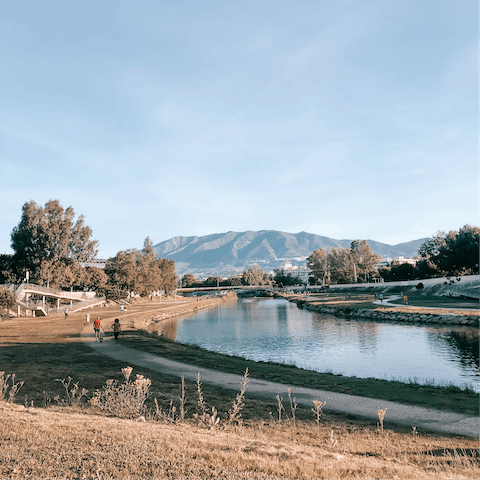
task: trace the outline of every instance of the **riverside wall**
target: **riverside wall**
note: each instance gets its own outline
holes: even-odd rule
[[[151,331],[156,331],[155,324],[172,318],[190,314],[208,308],[214,307],[222,303],[237,300],[237,295],[233,292],[229,292],[224,296],[205,299],[198,297],[198,302],[181,303],[181,304],[166,308],[157,313],[151,312],[145,315],[136,316],[134,324],[135,328]]]
[[[457,325],[479,327],[479,315],[446,314],[424,313],[419,312],[402,310],[400,311],[386,308],[372,309],[359,309],[348,307],[333,307],[317,305],[312,304],[302,299],[296,298],[289,300],[297,304],[298,307],[321,313],[342,317],[351,318],[361,318],[382,321],[407,322]]]

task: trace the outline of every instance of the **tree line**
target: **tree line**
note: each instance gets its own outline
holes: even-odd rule
[[[424,279],[447,276],[475,275],[479,273],[480,237],[480,228],[471,226],[467,224],[458,230],[452,230],[447,233],[439,230],[435,235],[423,242],[418,251],[419,259],[415,265],[393,261],[390,265],[379,269],[379,274],[387,281],[418,279]]]
[[[372,252],[371,248],[366,240],[356,240],[351,242],[350,248],[332,247],[329,252],[324,248],[315,250],[307,259],[307,267],[311,270],[312,283],[325,285],[330,284],[345,284],[361,282],[366,282],[378,276],[376,267],[381,260],[381,256]]]
[[[240,276],[231,276],[225,279],[218,276],[210,276],[203,280],[196,279],[194,275],[190,273],[184,275],[181,280],[182,287],[189,288],[187,287],[193,288],[212,287],[239,286],[268,285],[272,284],[272,276],[266,273],[258,265],[248,266]]]
[[[92,230],[85,223],[83,214],[76,219],[74,209],[70,206],[64,209],[58,200],[49,200],[43,207],[30,200],[23,205],[20,222],[11,232],[11,245],[14,255],[0,255],[0,284],[18,284],[28,280],[33,283],[59,289],[86,290],[94,290],[101,295],[116,299],[126,296],[132,292],[144,296],[163,290],[168,294],[176,288],[177,280],[174,261],[160,258],[153,252],[153,243],[147,236],[142,250],[130,249],[120,251],[113,257],[107,260],[105,269],[88,266],[82,266],[95,259],[98,252],[98,240],[91,240]]]

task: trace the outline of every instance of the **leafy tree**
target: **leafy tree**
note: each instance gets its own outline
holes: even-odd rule
[[[228,285],[233,286],[240,286],[242,285],[242,281],[239,277],[235,276],[234,276],[227,278]]]
[[[219,277],[210,275],[208,278],[203,281],[203,286],[208,287],[216,287],[217,285],[218,278]]]
[[[162,272],[162,281],[163,289],[167,295],[177,288],[177,276],[175,270],[175,262],[170,259],[159,259],[160,268]]]
[[[258,265],[254,265],[249,267],[243,272],[242,281],[243,285],[258,285],[262,283],[264,274],[263,270]]]
[[[376,272],[376,266],[382,258],[378,255],[373,253],[367,241],[356,240],[351,242],[350,249],[345,249],[341,247],[332,247],[328,253],[326,249],[316,249],[307,259],[307,266],[310,270],[315,283],[351,283],[360,280],[362,275],[365,281]]]
[[[139,252],[136,250],[129,249],[129,250],[118,252],[115,257],[108,259],[105,268],[105,272],[109,279],[108,283],[110,287],[114,286],[123,291],[128,291],[130,292],[135,290],[137,271],[137,267],[136,256]]]
[[[190,287],[196,284],[198,282],[193,274],[186,274],[182,277],[181,282],[182,287]]]
[[[423,258],[434,257],[438,257],[440,250],[445,244],[446,235],[444,231],[437,231],[436,235],[433,236],[422,243],[418,250],[418,254]]]
[[[333,283],[352,283],[354,278],[350,250],[339,247],[332,247],[329,253],[328,258],[330,277],[330,281]]]
[[[326,249],[322,248],[323,249],[317,249],[306,259],[307,263],[307,267],[311,270],[311,273],[315,280],[315,283],[320,283],[324,284],[327,283],[329,274],[328,258],[328,254]]]
[[[58,200],[49,200],[44,207],[38,205],[33,201],[28,202],[23,205],[20,223],[13,230],[11,236],[11,245],[14,252],[10,272],[17,282],[22,281],[28,269],[31,280],[36,283],[48,283],[53,286],[62,287],[71,287],[75,281],[75,271],[79,263],[93,259],[97,253],[98,242],[90,239],[92,231],[84,222],[84,217],[80,216],[75,223],[75,212],[71,206],[64,210]],[[50,282],[49,275],[52,277]]]
[[[390,266],[386,267],[382,267],[379,271],[380,275],[387,281],[400,281],[411,280],[417,278],[417,272],[415,266],[411,264],[407,263],[401,263],[397,261],[393,261]]]
[[[0,254],[0,284],[6,284],[15,283],[16,279],[16,275],[13,272],[14,268],[13,267],[13,259],[11,255],[5,254]]]
[[[358,273],[363,275],[366,283],[368,278],[374,274],[376,270],[376,265],[378,265],[381,260],[381,256],[373,253],[370,246],[366,240],[363,240],[359,246],[359,271]]]
[[[466,225],[457,232],[452,230],[446,235],[444,244],[440,247],[438,255],[438,265],[441,271],[451,275],[478,274],[479,254],[480,229],[469,225]]]
[[[148,237],[145,239],[143,251],[132,249],[118,252],[116,256],[108,260],[105,268],[105,272],[109,279],[107,287],[111,289],[114,287],[121,292],[126,291],[145,296],[157,291],[162,290],[169,294],[176,288],[177,278],[175,271],[175,262],[172,260],[159,258],[153,251],[153,244]]]
[[[106,285],[108,281],[108,277],[103,269],[95,267],[85,267],[84,272],[85,270],[85,278],[83,286],[85,288],[91,289],[95,291],[99,291],[103,289]]]
[[[1,306],[7,309],[7,311],[15,305],[15,299],[13,291],[9,289],[5,288],[0,288],[0,306]]]
[[[418,251],[421,258],[417,265],[417,269],[421,278],[432,276],[474,274],[478,273],[480,229],[467,224],[458,231],[452,230],[447,233],[440,231],[431,238],[426,240],[420,247]]]
[[[278,268],[274,270],[274,280],[275,284],[284,286],[288,286],[302,284],[303,282],[301,278],[294,276],[291,272],[287,272],[282,269]]]

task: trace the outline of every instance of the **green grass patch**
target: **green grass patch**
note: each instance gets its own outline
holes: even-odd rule
[[[442,297],[431,295],[423,296],[419,294],[408,294],[408,302],[411,306],[443,308],[478,309],[479,307],[479,301],[474,299],[465,299],[453,297]],[[398,299],[396,300],[390,302],[396,304],[403,305],[403,299]]]
[[[282,364],[271,362],[258,362],[237,357],[211,352],[196,346],[181,344],[156,335],[140,331],[124,333],[121,339],[121,343],[126,346],[185,363],[229,373],[242,374],[248,366],[251,377],[286,384],[319,389],[398,402],[408,404],[412,404],[474,415],[479,413],[479,398],[477,393],[470,389],[463,390],[455,386],[442,386],[426,385],[368,378],[349,377],[330,373],[320,373]]]

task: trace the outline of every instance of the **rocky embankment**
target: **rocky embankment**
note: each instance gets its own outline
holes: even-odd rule
[[[321,313],[350,318],[367,318],[373,320],[383,321],[410,322],[461,325],[479,327],[479,315],[446,314],[424,313],[417,311],[409,311],[383,308],[373,309],[357,309],[346,306],[338,307],[333,307],[317,305],[303,299],[298,298],[294,298],[289,300],[296,303],[298,307],[303,308]]]

